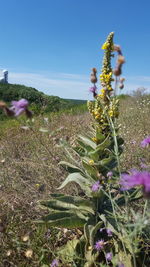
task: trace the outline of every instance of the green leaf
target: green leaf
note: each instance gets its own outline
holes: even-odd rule
[[[91,228],[90,232],[89,241],[91,246],[94,246],[94,240],[98,230],[100,229],[103,224],[103,221],[99,221],[95,226]]]
[[[61,189],[65,187],[68,183],[73,182],[77,183],[86,194],[87,196],[91,196],[91,187],[94,182],[95,181],[91,178],[90,180],[83,176],[79,173],[71,173],[73,174],[69,174],[68,176],[62,184],[58,189]]]
[[[83,166],[88,173],[89,174],[94,177],[92,178],[95,179],[96,179],[97,175],[97,171],[96,168],[95,168],[87,162],[84,160],[82,160],[82,162]]]
[[[103,142],[105,139],[106,138],[105,135],[104,135],[100,132],[99,131],[97,128],[96,134],[96,138],[101,142]]]
[[[89,154],[92,159],[97,160],[101,157],[102,157],[105,152],[106,156],[108,153],[109,152],[104,150],[107,148],[109,148],[109,147],[111,143],[110,139],[109,141],[109,135],[103,142],[98,145],[97,146],[95,150],[90,152]]]
[[[78,167],[68,162],[62,161],[58,164],[66,168],[66,169],[69,173],[78,172],[82,172],[80,173],[84,172]]]
[[[69,210],[73,211],[77,210],[87,212],[93,214],[95,214],[94,207],[93,203],[89,200],[86,200],[79,197],[68,196],[64,196],[62,197],[61,197],[54,199],[40,201],[40,205],[41,205],[48,208],[52,210],[66,211]]]
[[[73,228],[83,227],[86,222],[86,220],[82,218],[81,218],[74,214],[69,212],[56,212],[52,214],[50,214],[42,218],[43,219],[38,221],[39,224],[43,224],[46,223],[46,225],[53,227]]]
[[[65,246],[61,247],[57,250],[57,254],[60,256],[63,261],[72,262],[76,256],[76,248],[80,241],[79,239],[72,239],[74,240],[69,240]]]
[[[84,144],[88,147],[93,148],[91,149],[96,149],[96,148],[97,144],[96,146],[95,142],[93,142],[90,138],[82,136],[83,135],[79,135],[79,138],[82,142]]]

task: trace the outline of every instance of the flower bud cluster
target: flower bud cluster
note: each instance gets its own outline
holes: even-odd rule
[[[122,73],[122,66],[125,62],[125,59],[122,53],[120,46],[116,45],[114,45],[114,51],[117,51],[118,54],[117,59],[116,66],[113,71],[113,74],[116,76],[120,76]],[[122,89],[124,88],[119,88]]]
[[[99,129],[104,133],[109,131],[109,123],[108,118],[109,116],[113,120],[118,117],[119,113],[118,108],[118,104],[119,100],[115,98],[112,98],[111,95],[113,90],[111,84],[113,80],[112,76],[113,72],[111,66],[111,61],[112,53],[114,50],[113,38],[114,32],[110,33],[105,43],[103,44],[102,49],[104,49],[104,55],[102,68],[102,72],[100,75],[100,79],[102,87],[100,94],[98,94],[94,95],[95,99],[95,102],[88,102],[88,107],[89,111],[95,120]],[[91,77],[91,82],[92,82],[96,81],[96,77],[94,80],[94,75],[95,77],[97,72],[95,68],[92,70]],[[121,50],[119,46],[115,46],[115,52],[116,50],[121,57]],[[123,80],[119,82],[122,86],[124,80]]]

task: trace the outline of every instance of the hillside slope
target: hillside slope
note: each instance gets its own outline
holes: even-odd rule
[[[18,100],[22,98],[24,98],[28,100],[31,105],[31,108],[36,114],[48,112],[53,112],[72,107],[72,106],[81,104],[85,103],[85,101],[79,100],[63,99],[57,96],[50,96],[43,93],[34,88],[25,86],[24,85],[14,84],[0,84],[0,100],[2,100],[8,103],[9,103],[13,100]],[[2,112],[0,109],[0,118],[2,118]]]

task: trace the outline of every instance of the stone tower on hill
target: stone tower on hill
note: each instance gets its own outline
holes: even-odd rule
[[[6,83],[4,84],[8,83],[8,71],[6,70],[2,70],[4,71],[0,71],[0,83]]]

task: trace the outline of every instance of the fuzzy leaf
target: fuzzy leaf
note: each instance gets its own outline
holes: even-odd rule
[[[97,232],[103,224],[103,221],[100,221],[93,227],[92,228],[90,231],[90,235],[89,240],[91,246],[94,246],[94,239],[97,233]]]
[[[77,216],[78,215],[73,214],[69,212],[56,212],[52,214],[50,214],[42,218],[43,219],[37,222],[41,224],[45,223],[49,226],[54,227],[73,228],[83,227],[86,222],[86,220]]]
[[[72,239],[74,240],[69,240],[65,246],[59,248],[57,252],[57,253],[61,258],[63,260],[68,262],[72,262],[76,256],[76,250],[77,244],[81,241],[78,239]]]
[[[95,214],[94,207],[93,203],[89,200],[74,196],[61,196],[54,199],[47,200],[41,201],[40,202],[41,205],[50,208],[51,210],[68,211],[66,210],[74,211],[74,212],[78,210],[84,212],[84,213],[88,213]]]
[[[58,164],[66,168],[66,170],[70,173],[77,172],[81,172],[82,174],[82,170],[78,167],[68,162],[62,161]]]
[[[94,181],[91,177],[90,181],[91,180],[90,182],[89,179],[86,178],[79,173],[71,173],[73,174],[69,174],[68,176],[62,184],[58,189],[61,189],[65,187],[68,183],[73,182],[77,183],[86,194],[87,196],[91,196],[91,187],[94,182]]]
[[[90,138],[82,136],[83,135],[79,135],[79,139],[88,147],[91,147],[92,149],[96,149],[96,148],[97,144],[96,146],[95,142],[93,142]]]
[[[97,176],[97,170],[87,162],[84,160],[82,162],[83,166],[88,173],[89,174],[93,176],[94,176],[95,180]]]

